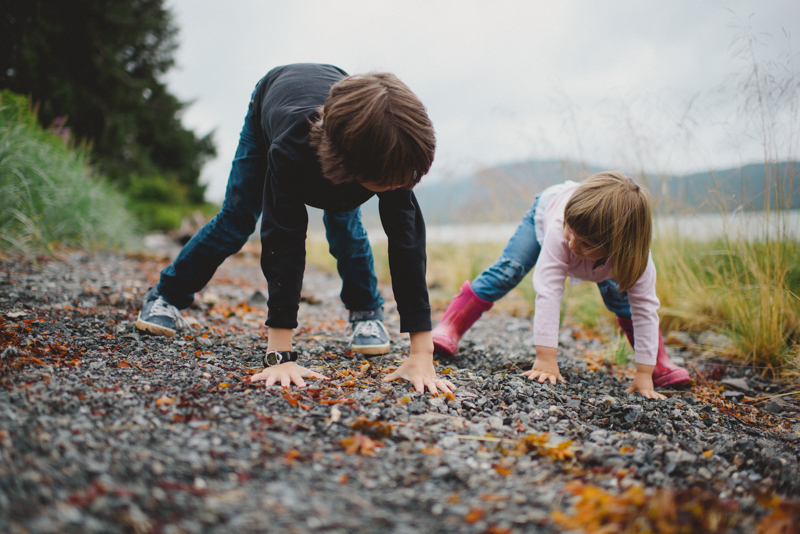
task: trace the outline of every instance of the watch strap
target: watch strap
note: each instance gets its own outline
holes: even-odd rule
[[[264,365],[268,367],[291,361],[292,362],[297,361],[298,357],[298,352],[294,351],[277,351],[273,350],[267,352],[264,357]]]

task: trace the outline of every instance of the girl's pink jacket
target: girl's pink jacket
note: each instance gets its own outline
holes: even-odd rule
[[[594,270],[595,261],[578,259],[571,251],[563,234],[564,209],[570,197],[579,185],[573,183],[565,188],[544,206],[545,211],[540,220],[543,224],[544,239],[540,239],[541,251],[534,270],[533,284],[536,295],[533,326],[534,344],[556,348],[558,344],[558,336],[560,309],[566,277],[570,277],[573,284],[582,281],[599,282],[613,277],[611,261]],[[650,255],[646,269],[640,278],[628,291],[634,331],[636,363],[655,365],[658,345],[659,329],[658,309],[660,304],[655,292],[656,278],[655,266]]]

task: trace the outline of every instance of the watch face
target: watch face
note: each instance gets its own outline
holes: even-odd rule
[[[269,352],[267,355],[267,359],[270,366],[273,366],[279,364],[282,359],[282,355],[278,352]]]

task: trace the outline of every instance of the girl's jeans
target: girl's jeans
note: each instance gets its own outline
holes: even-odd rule
[[[157,288],[160,294],[171,304],[181,309],[188,307],[193,301],[194,293],[201,290],[210,280],[218,267],[227,257],[238,252],[254,232],[262,210],[262,194],[267,166],[267,156],[258,148],[253,125],[253,97],[246,117],[230,173],[224,201],[220,212],[185,245],[172,264],[163,270]],[[379,309],[384,302],[378,291],[371,248],[361,220],[360,207],[349,212],[337,213],[325,211],[323,218],[331,254],[337,259],[339,273],[343,283],[341,297],[347,310],[362,311]]]
[[[471,284],[472,289],[478,297],[490,302],[497,301],[518,285],[522,280],[535,265],[541,250],[541,246],[536,237],[534,218],[537,208],[539,197],[537,196],[512,237],[495,263],[480,274]],[[608,279],[597,284],[606,307],[617,316],[630,319],[631,315],[627,292],[620,292],[616,282],[612,279]]]

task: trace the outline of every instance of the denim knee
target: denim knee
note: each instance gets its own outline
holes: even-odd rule
[[[481,298],[490,302],[495,302],[504,296],[518,285],[530,270],[527,266],[512,259],[501,256],[494,264],[484,271],[472,282],[471,286],[475,294]]]

